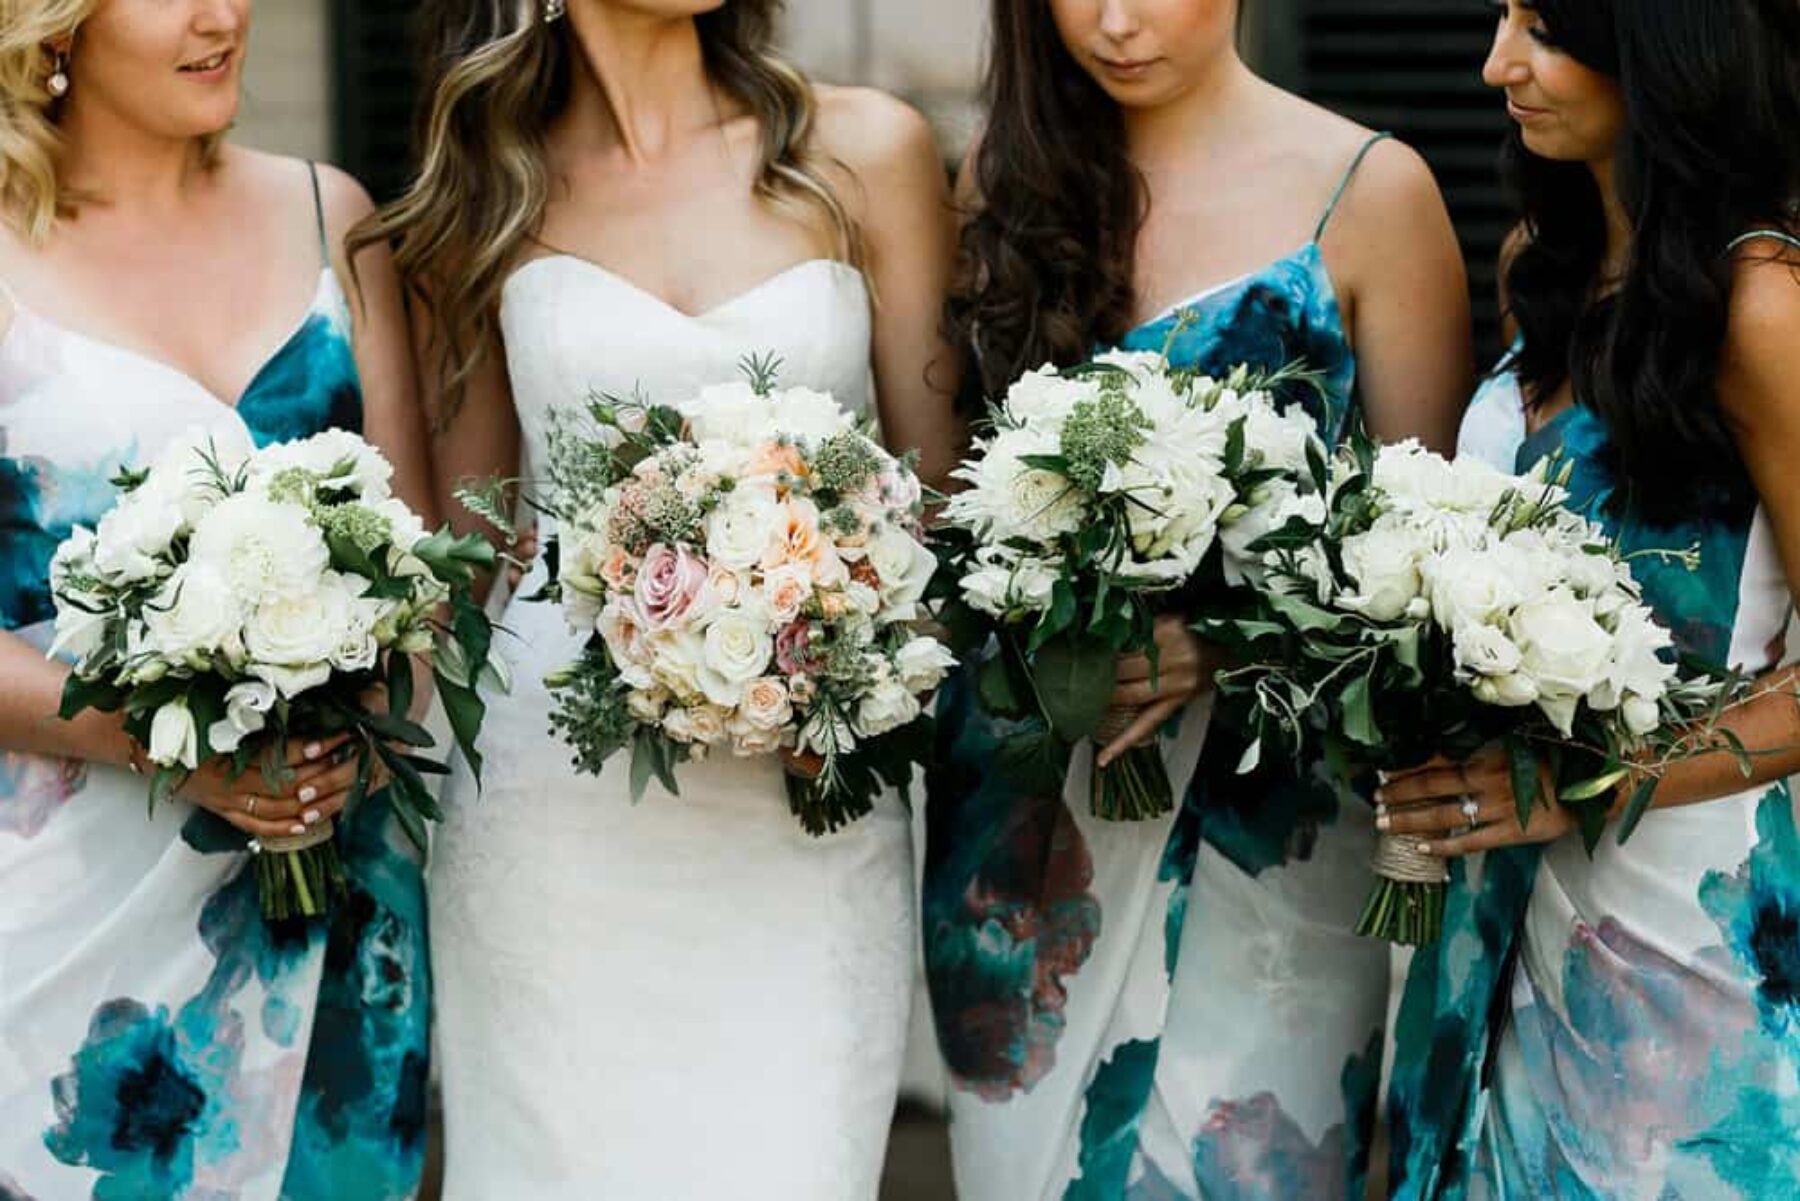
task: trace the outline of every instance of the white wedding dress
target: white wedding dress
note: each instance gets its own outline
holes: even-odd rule
[[[809,838],[788,811],[779,763],[722,756],[679,768],[679,797],[655,787],[634,807],[623,755],[598,778],[575,774],[566,748],[549,734],[545,673],[571,660],[580,645],[555,606],[514,601],[505,609],[500,646],[515,668],[514,692],[489,698],[483,791],[461,768],[447,789],[449,813],[432,856],[431,913],[447,1135],[447,1201],[715,1201],[860,1201],[875,1198],[903,1055],[914,963],[910,823],[901,799],[888,795],[873,815],[833,838]],[[859,273],[839,263],[808,261],[697,317],[686,314],[592,263],[560,255],[529,262],[506,285],[501,312],[513,392],[531,463],[542,463],[551,413],[599,392],[681,400],[706,384],[736,380],[744,355],[779,354],[782,383],[828,390],[857,411],[871,406],[870,301]]]

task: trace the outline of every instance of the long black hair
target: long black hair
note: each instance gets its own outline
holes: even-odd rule
[[[1505,271],[1510,311],[1524,339],[1515,363],[1528,399],[1542,404],[1565,382],[1607,425],[1618,506],[1653,524],[1672,524],[1684,517],[1744,512],[1755,498],[1717,392],[1733,282],[1729,242],[1749,229],[1790,227],[1800,152],[1800,96],[1795,93],[1792,42],[1770,22],[1776,8],[1765,0],[1538,0],[1536,8],[1557,48],[1619,82],[1626,108],[1626,128],[1614,162],[1614,184],[1633,231],[1628,265],[1615,291],[1603,296],[1607,227],[1599,189],[1586,165],[1542,159],[1527,149],[1517,128],[1508,135],[1504,164],[1522,210],[1525,240]]]

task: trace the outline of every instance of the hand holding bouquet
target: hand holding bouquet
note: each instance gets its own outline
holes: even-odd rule
[[[1359,432],[1283,523],[1256,544],[1262,585],[1250,613],[1202,624],[1206,633],[1238,647],[1249,662],[1219,679],[1227,717],[1242,721],[1256,738],[1245,770],[1266,751],[1325,760],[1339,779],[1418,766],[1439,753],[1460,761],[1497,744],[1508,756],[1522,826],[1537,802],[1569,804],[1591,848],[1600,836],[1615,789],[1635,770],[1699,750],[1673,729],[1716,714],[1731,692],[1728,683],[1701,674],[1682,677],[1672,654],[1672,640],[1644,604],[1627,562],[1599,528],[1564,506],[1565,495],[1548,467],[1526,478],[1507,476],[1471,458],[1449,462],[1411,442],[1378,448]],[[1445,868],[1410,841],[1383,835],[1375,863],[1380,882],[1360,923],[1361,932],[1411,944],[1433,941],[1441,928]],[[1645,769],[1621,828],[1625,838],[1652,799],[1658,774]],[[1547,763],[1556,795],[1540,798],[1540,768]]]
[[[60,714],[70,719],[86,709],[123,713],[125,728],[155,766],[150,803],[172,796],[191,772],[216,756],[230,756],[234,775],[257,763],[268,780],[292,778],[287,742],[349,738],[359,762],[351,804],[367,792],[378,763],[391,775],[394,812],[415,844],[426,846],[425,820],[441,816],[421,776],[447,769],[412,752],[432,745],[431,737],[407,717],[413,694],[413,659],[428,654],[459,745],[478,768],[473,743],[484,712],[473,683],[487,668],[492,629],[471,595],[474,572],[494,565],[494,551],[484,540],[429,533],[390,489],[391,466],[361,438],[338,430],[257,452],[239,427],[179,438],[149,469],[119,478],[124,495],[93,531],[79,529],[58,549],[50,569],[58,635],[50,653],[74,657]],[[343,883],[328,820],[288,839],[262,841],[257,864],[264,915],[274,920],[321,915]],[[385,687],[387,709],[372,710],[364,698]]]
[[[1246,580],[1247,545],[1281,520],[1311,462],[1324,463],[1325,451],[1309,415],[1279,408],[1273,389],[1304,376],[1298,369],[1261,377],[1241,367],[1225,381],[1171,368],[1163,355],[1115,352],[1075,370],[1040,369],[1017,382],[994,414],[992,434],[977,442],[978,455],[955,473],[971,486],[951,499],[945,517],[963,532],[958,558],[962,599],[998,625],[1000,653],[980,674],[981,702],[999,717],[1040,717],[1043,728],[1010,748],[1021,764],[1036,761],[1045,779],[1062,778],[1074,743],[1089,737],[1102,744],[1129,727],[1137,713],[1109,708],[1120,655],[1155,653],[1154,624],[1159,613],[1191,610]],[[1172,789],[1156,746],[1138,747],[1093,776],[1093,812],[1108,820],[1147,820],[1173,808]]]
[[[822,763],[816,780],[788,774],[789,806],[809,834],[824,835],[867,815],[883,785],[905,788],[930,739],[921,699],[941,682],[954,660],[937,640],[914,633],[936,561],[922,541],[922,490],[910,466],[885,452],[829,395],[802,389],[775,390],[773,363],[751,363],[752,382],[710,388],[678,409],[635,400],[597,399],[587,406],[585,425],[565,421],[552,439],[548,509],[559,524],[553,587],[571,627],[589,637],[581,659],[550,680],[558,701],[552,723],[573,748],[579,769],[597,774],[611,756],[629,747],[634,798],[654,779],[676,793],[676,765],[718,749],[743,757],[795,751]]]

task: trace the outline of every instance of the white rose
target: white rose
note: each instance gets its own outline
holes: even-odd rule
[[[716,704],[729,707],[739,704],[746,683],[767,671],[774,649],[774,640],[768,618],[762,612],[740,607],[723,610],[708,624],[704,636],[704,651],[699,676],[700,689]]]
[[[1510,634],[1522,652],[1525,671],[1536,681],[1540,692],[1539,705],[1565,736],[1570,735],[1577,704],[1604,680],[1613,645],[1612,636],[1595,620],[1592,602],[1582,600],[1565,591],[1557,590],[1535,596],[1519,607],[1510,624]]]
[[[706,519],[706,556],[712,564],[744,572],[759,562],[785,524],[784,510],[772,486],[744,485],[732,491]]]
[[[1100,389],[1097,379],[1065,379],[1054,368],[1046,367],[1026,374],[1011,386],[1005,399],[1005,411],[1011,422],[1017,425],[1031,425],[1059,431],[1076,404],[1098,397]]]
[[[99,522],[93,552],[94,563],[102,576],[123,583],[136,583],[153,579],[167,570],[165,558],[172,542],[185,524],[180,506],[157,490],[146,486],[124,496]]]
[[[920,603],[936,569],[936,556],[917,539],[902,529],[887,525],[870,540],[867,549],[868,561],[880,578],[882,595],[887,606],[881,615],[884,621],[911,620],[918,616]]]
[[[1458,547],[1432,556],[1421,565],[1426,594],[1431,602],[1435,619],[1441,627],[1455,631],[1467,625],[1486,625],[1504,617],[1525,598],[1512,556],[1476,551]]]
[[[934,638],[920,637],[906,643],[894,655],[894,668],[904,686],[913,693],[929,693],[938,687],[957,661],[948,648]]]
[[[700,679],[705,652],[704,637],[696,630],[688,628],[678,631],[663,631],[647,638],[649,674],[652,680],[685,701],[701,692]],[[627,674],[626,681],[637,685]]]
[[[1346,539],[1342,548],[1344,569],[1354,583],[1357,591],[1337,599],[1341,606],[1378,622],[1394,622],[1406,615],[1409,605],[1422,594],[1419,564],[1421,547],[1414,533],[1397,525],[1379,522],[1370,530]]]
[[[865,695],[858,707],[855,719],[855,732],[866,739],[876,737],[905,725],[915,719],[922,711],[917,697],[898,679],[889,679],[878,684]]]
[[[739,757],[747,758],[773,754],[781,749],[787,737],[786,731],[781,729],[769,730],[761,729],[749,723],[739,714],[730,719],[726,727],[730,739],[732,753]]]
[[[668,693],[659,689],[633,689],[627,694],[626,701],[627,712],[636,721],[644,725],[654,725],[659,724],[670,700]]]
[[[311,524],[305,510],[298,505],[273,502],[251,493],[230,497],[208,512],[194,531],[189,550],[191,560],[206,563],[221,571],[242,604],[252,606],[315,590],[329,563],[328,551],[316,527]]]
[[[1488,625],[1466,624],[1455,628],[1453,635],[1453,646],[1456,663],[1466,674],[1493,677],[1511,676],[1519,672],[1523,665],[1523,654],[1501,629]]]
[[[765,676],[752,681],[744,687],[738,713],[749,727],[762,731],[776,731],[786,726],[793,719],[793,710],[787,686],[779,677]]]
[[[774,568],[764,574],[762,594],[771,620],[784,625],[796,619],[807,602],[813,595],[812,571],[808,565],[796,563]]]
[[[253,680],[236,684],[226,694],[226,717],[212,724],[208,733],[209,744],[216,754],[232,754],[238,750],[243,740],[265,728],[267,715],[273,707],[277,696],[276,689],[265,681]]]
[[[854,429],[854,418],[829,394],[802,388],[775,391],[768,399],[769,411],[764,430],[815,444],[835,434]]]
[[[1538,702],[1540,698],[1537,686],[1529,677],[1522,673],[1509,676],[1485,676],[1474,680],[1470,687],[1474,696],[1484,704],[1507,708],[1521,708]]]
[[[262,603],[249,613],[244,628],[245,645],[251,659],[253,674],[272,683],[287,698],[326,682],[330,678],[333,660],[362,621],[352,589],[344,576],[328,571],[304,592],[296,591]]]
[[[151,646],[165,658],[201,667],[213,653],[224,653],[234,661],[241,661],[244,651],[241,631],[245,614],[224,575],[207,562],[190,561],[177,570],[143,612]]]
[[[193,526],[203,513],[221,500],[217,476],[234,479],[257,452],[244,423],[234,413],[211,425],[191,427],[165,445],[152,466],[145,486],[182,511],[184,525]]]
[[[767,402],[746,383],[741,381],[706,388],[696,397],[675,406],[688,421],[693,438],[700,442],[715,440],[734,444],[745,445],[760,438],[767,430]]]
[[[160,707],[153,717],[150,744],[148,751],[150,759],[161,766],[172,766],[179,764],[190,770],[198,767],[198,732],[193,716],[184,701],[172,701]]]

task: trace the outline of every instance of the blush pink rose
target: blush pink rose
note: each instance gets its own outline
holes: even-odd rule
[[[634,593],[640,617],[646,630],[661,631],[675,628],[697,614],[708,581],[709,567],[705,560],[683,547],[671,548],[663,544],[656,544],[650,548],[639,568],[634,586]]]

